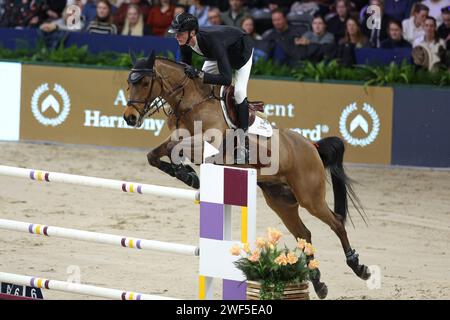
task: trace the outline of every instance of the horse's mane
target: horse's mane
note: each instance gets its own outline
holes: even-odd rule
[[[178,62],[170,58],[163,56],[157,56],[156,59],[166,61],[181,67],[184,67],[184,63]]]

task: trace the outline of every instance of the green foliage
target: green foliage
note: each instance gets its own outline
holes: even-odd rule
[[[408,85],[419,84],[441,86],[450,86],[450,70],[442,69],[431,72],[416,67],[405,62],[399,65],[392,63],[387,66],[372,66],[366,65],[351,67],[342,66],[335,60],[328,62],[313,63],[308,61],[302,61],[294,68],[278,64],[270,60],[259,59],[252,67],[252,75],[257,76],[287,77],[302,81],[312,81],[316,82],[331,81],[354,81],[363,82],[365,86],[382,86],[402,84]],[[66,64],[77,65],[89,65],[109,67],[131,68],[131,61],[128,53],[108,52],[103,52],[95,54],[90,53],[87,46],[78,47],[74,45],[67,47],[61,45],[57,48],[50,50],[45,47],[43,41],[39,41],[35,48],[30,48],[26,42],[18,42],[16,50],[11,50],[0,47],[0,60],[16,60],[25,62]],[[197,68],[201,68],[204,61],[203,57],[193,54],[193,65]],[[169,52],[164,54],[170,58],[174,58],[173,54]],[[145,54],[141,52],[136,56],[141,57]]]
[[[247,280],[259,282],[261,284],[260,295],[260,300],[281,299],[286,286],[290,284],[295,284],[305,282],[315,275],[316,269],[310,270],[308,263],[309,258],[303,249],[296,247],[293,251],[285,247],[281,249],[277,248],[276,242],[267,241],[263,246],[256,249],[253,252],[248,248],[241,249],[246,253],[241,258],[234,262],[237,268],[242,271]],[[307,244],[312,251],[312,245]]]

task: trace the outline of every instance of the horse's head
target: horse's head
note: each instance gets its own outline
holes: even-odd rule
[[[154,68],[155,58],[154,51],[146,58],[137,60],[134,54],[130,52],[133,66],[127,80],[129,88],[129,99],[123,114],[124,119],[129,126],[140,127],[143,121],[150,113],[152,109],[152,103],[161,92],[157,90],[155,85],[156,79],[156,72]]]

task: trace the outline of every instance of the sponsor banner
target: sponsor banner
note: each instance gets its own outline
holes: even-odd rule
[[[281,128],[290,128],[314,142],[328,136],[339,136],[346,142],[345,162],[389,164],[391,160],[392,117],[393,101],[393,88],[369,87],[365,90],[364,86],[336,84],[319,84],[288,81],[258,80],[254,79],[249,82],[249,100],[263,100],[265,104],[265,112],[269,117],[270,122]]]
[[[26,140],[56,141],[67,143],[153,148],[160,144],[169,134],[164,113],[156,114],[150,119],[146,119],[140,129],[128,127],[122,117],[127,97],[127,71],[29,65],[23,65],[22,70],[22,102],[20,138]],[[271,122],[279,127],[290,128],[314,142],[328,136],[338,136],[343,138],[346,143],[347,149],[345,160],[351,162],[388,164],[391,160],[391,138],[393,93],[391,88],[369,88],[353,85],[303,83],[294,81],[277,81],[252,79],[249,83],[249,99],[265,101],[265,111]]]
[[[19,140],[20,109],[21,68],[21,63],[0,62],[0,97],[2,97],[1,105],[0,128],[0,140],[4,140],[15,141]]]
[[[65,143],[88,144],[107,146],[145,147],[153,148],[169,135],[164,114],[155,115],[150,119],[146,119],[141,127],[137,129],[128,126],[123,119],[122,115],[127,99],[127,71],[119,70],[104,70],[85,68],[75,68],[29,65],[22,65],[22,111],[21,116],[20,139],[27,140],[56,141]]]
[[[432,167],[450,167],[450,127],[448,123],[450,118],[450,90],[446,88],[414,88],[400,87],[394,89],[394,105],[393,130],[392,164],[399,165],[425,166]]]

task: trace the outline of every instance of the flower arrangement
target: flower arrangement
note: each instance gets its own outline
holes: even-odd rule
[[[258,281],[261,285],[260,300],[281,299],[286,286],[293,284],[300,284],[305,282],[314,276],[319,265],[318,261],[311,258],[315,252],[315,248],[304,239],[298,239],[296,246],[293,250],[289,250],[286,246],[283,248],[278,248],[279,241],[283,234],[274,228],[268,228],[267,235],[267,239],[261,238],[257,238],[253,251],[248,243],[243,244],[243,246],[235,245],[230,249],[230,254],[242,257],[233,263],[241,270],[248,281]]]

